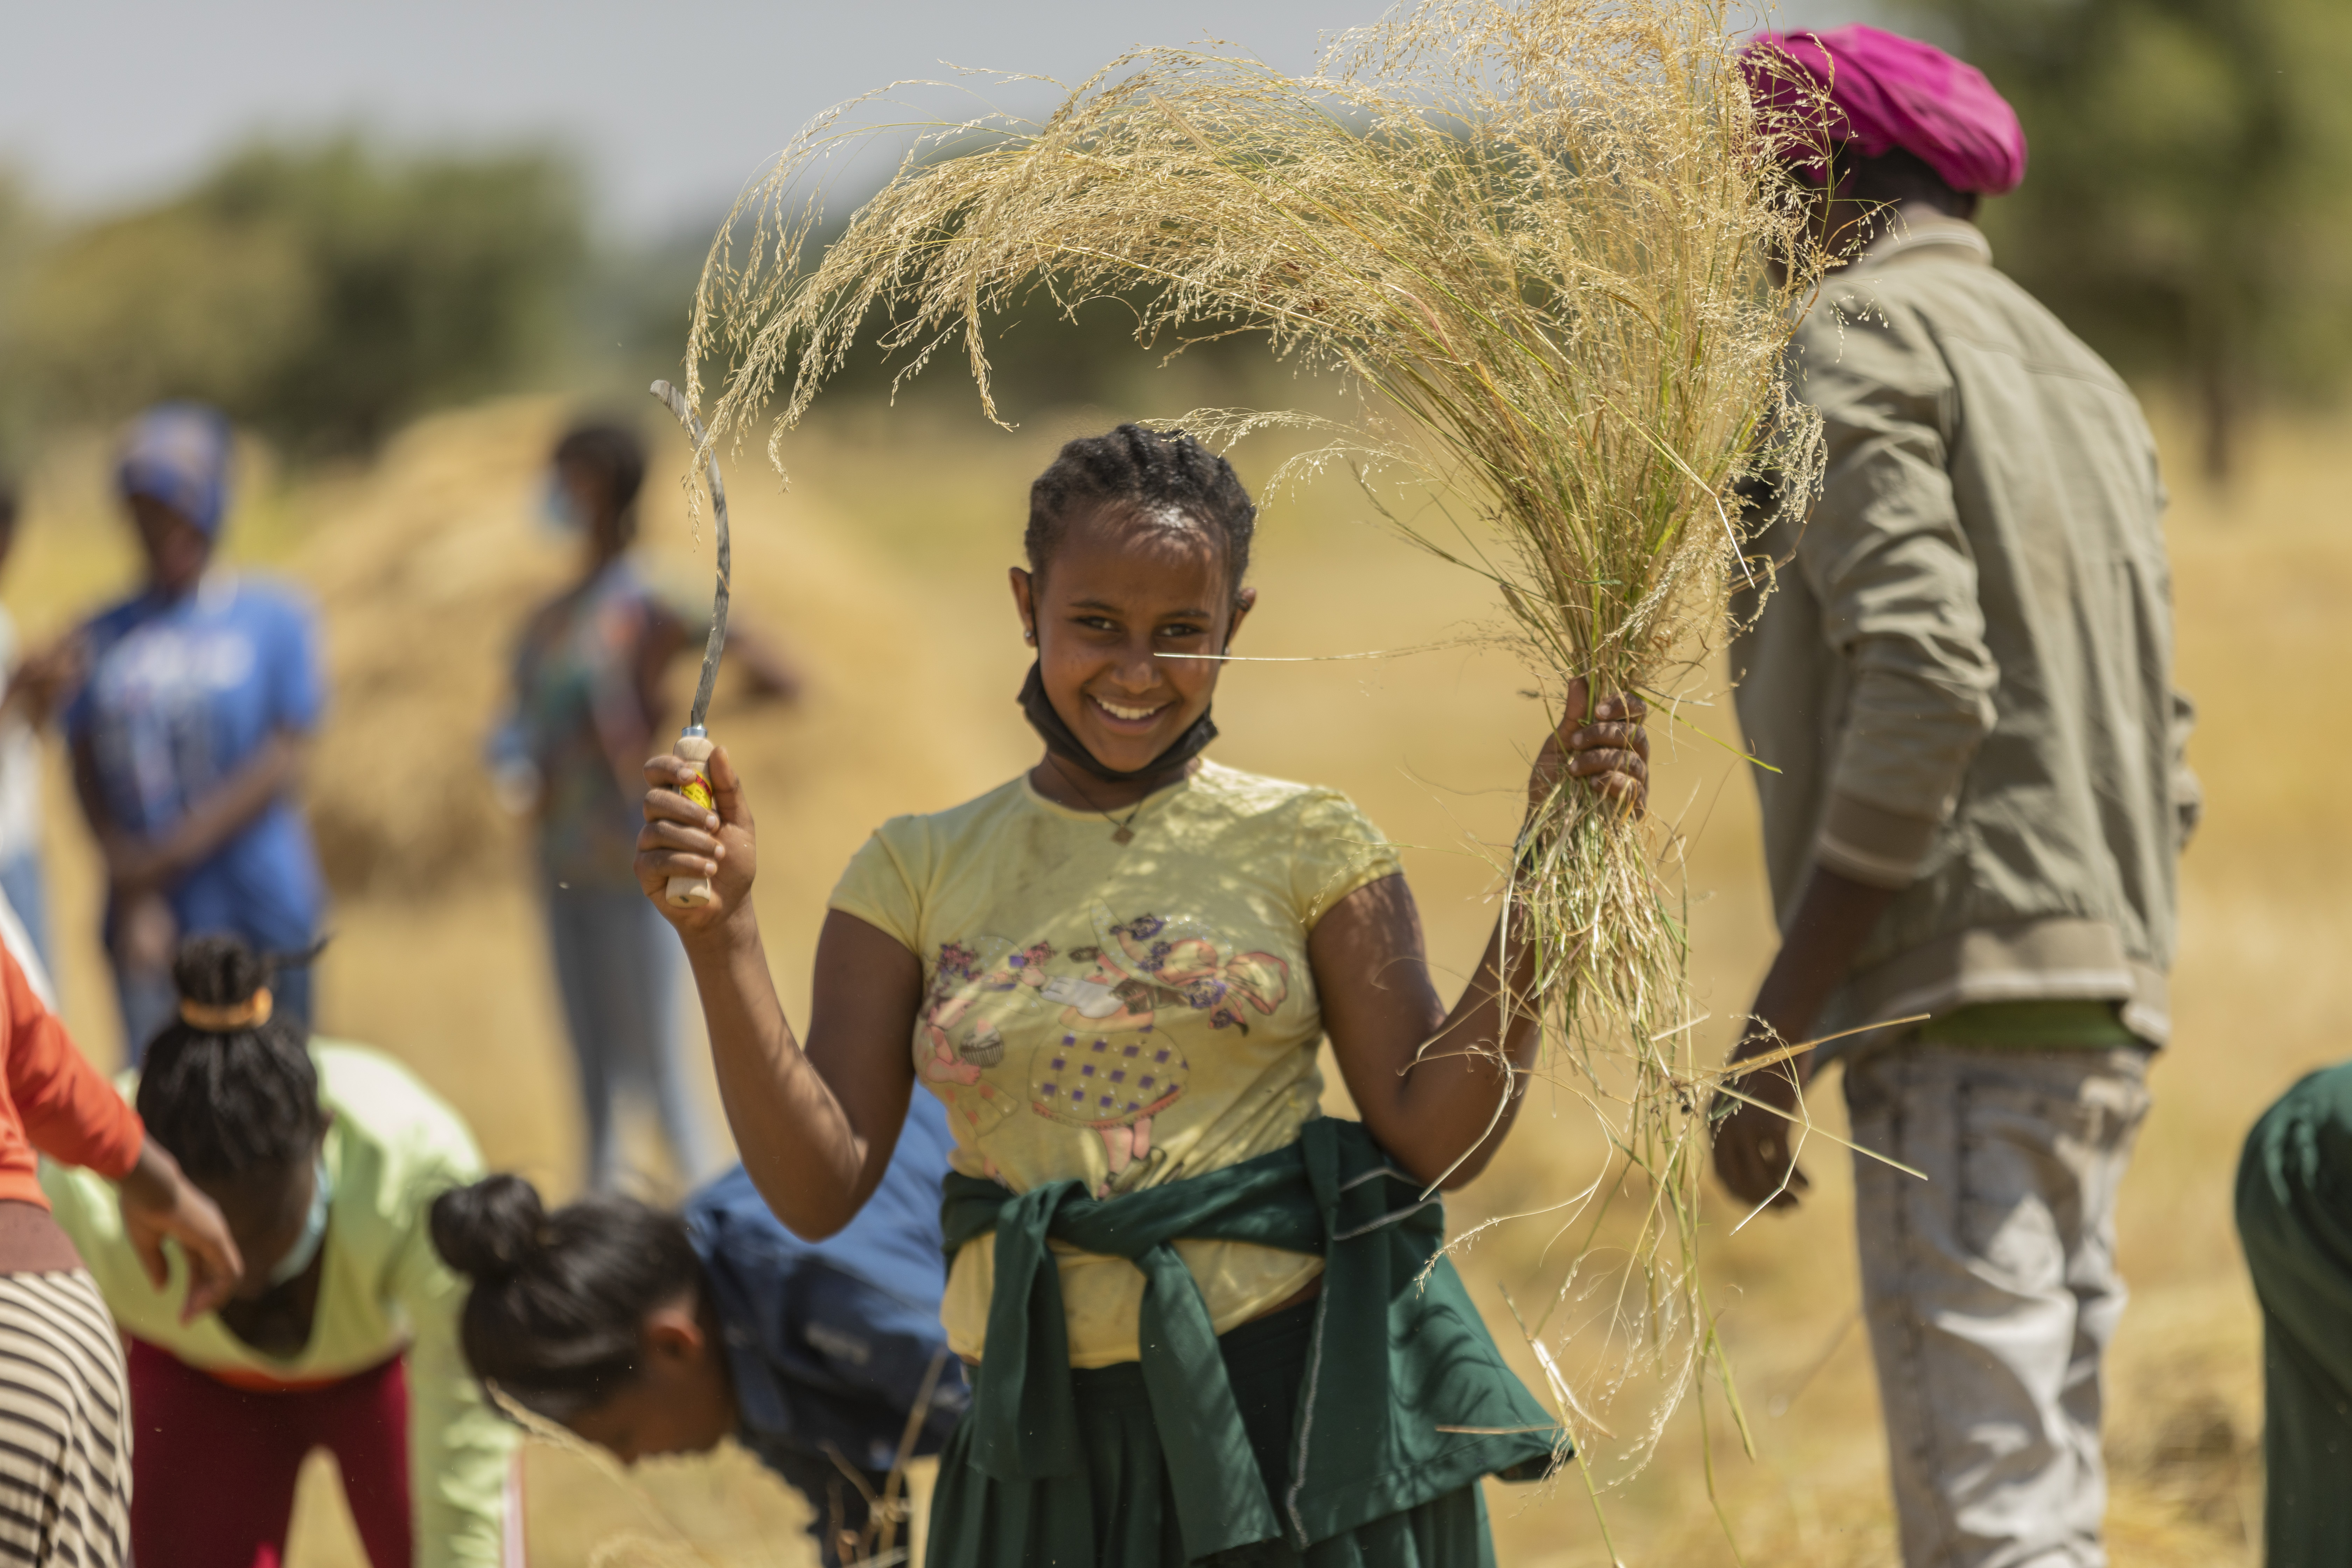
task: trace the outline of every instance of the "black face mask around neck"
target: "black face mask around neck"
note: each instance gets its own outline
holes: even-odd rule
[[[1053,753],[1066,759],[1101,781],[1123,784],[1152,778],[1189,763],[1217,737],[1218,731],[1208,711],[1148,765],[1139,770],[1121,771],[1109,768],[1097,760],[1074,733],[1052,704],[1045,689],[1040,664],[1034,662],[1017,699],[1024,715]]]

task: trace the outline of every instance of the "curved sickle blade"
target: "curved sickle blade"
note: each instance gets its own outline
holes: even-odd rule
[[[688,722],[689,729],[703,729],[725,643],[729,612],[731,557],[727,501],[715,450],[705,451],[707,437],[703,427],[688,407],[682,393],[665,380],[656,380],[649,388],[653,395],[664,402],[689,436],[698,452],[704,455],[715,521],[717,571],[710,628]]]

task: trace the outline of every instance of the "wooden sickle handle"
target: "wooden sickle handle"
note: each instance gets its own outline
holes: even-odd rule
[[[680,787],[688,799],[707,810],[716,809],[706,766],[716,743],[704,734],[682,734],[673,748],[674,755],[693,764],[697,773]],[[671,877],[665,890],[667,902],[677,907],[693,907],[713,903],[716,894],[708,878]]]

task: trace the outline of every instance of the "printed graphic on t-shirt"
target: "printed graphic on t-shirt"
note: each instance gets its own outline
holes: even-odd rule
[[[1099,1136],[1110,1172],[1103,1194],[1140,1185],[1162,1157],[1151,1143],[1152,1120],[1185,1095],[1193,1068],[1171,1026],[1182,1022],[1248,1035],[1251,1018],[1271,1016],[1290,994],[1289,963],[1265,952],[1241,952],[1200,922],[1144,912],[1121,921],[1098,903],[1091,912],[1096,942],[1058,952],[1049,941],[1024,944],[987,937],[940,942],[918,1028],[917,1066],[924,1083],[944,1098],[983,1152],[982,1174],[1000,1174],[985,1151],[989,1133],[1020,1110]],[[1029,1043],[1010,1061],[1006,1029]]]
[[[311,617],[301,599],[268,584],[216,573],[174,600],[146,592],[94,617],[86,627],[90,675],[62,716],[65,731],[76,748],[87,746],[99,795],[114,824],[137,838],[160,839],[278,737],[310,734],[320,718],[323,692]],[[261,947],[284,951],[306,945],[314,934],[323,891],[307,830],[291,795],[280,795],[164,890],[183,930],[233,930]]]
[[[954,1141],[952,1169],[1021,1193],[1068,1180],[1100,1196],[1119,1196],[1225,1168],[1289,1145],[1319,1110],[1321,1014],[1307,943],[1322,914],[1357,889],[1400,868],[1395,850],[1342,795],[1203,763],[1195,773],[1141,802],[1124,843],[1097,812],[1056,805],[1022,777],[944,812],[890,819],[859,850],[829,900],[830,907],[895,939],[922,963],[926,984],[908,1041],[917,1079],[945,1104]],[[1108,1366],[1137,1358],[1143,1276],[1127,1260],[1059,1252],[1072,1365]],[[1319,1264],[1293,1252],[1236,1241],[1189,1239],[1179,1247],[1215,1323],[1228,1328],[1295,1294]],[[940,1314],[958,1353],[982,1356],[992,1288],[992,1247],[969,1245],[957,1254]]]
[[[235,700],[254,677],[258,658],[247,629],[234,625],[178,625],[164,623],[137,627],[117,643],[94,674],[94,747],[110,790],[110,805],[126,827],[143,836],[164,832],[216,784],[226,768],[216,752],[215,705]]]

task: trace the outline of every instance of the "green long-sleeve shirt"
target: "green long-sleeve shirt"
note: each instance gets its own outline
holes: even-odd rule
[[[320,1384],[372,1368],[405,1350],[411,1402],[411,1472],[418,1568],[495,1567],[500,1560],[504,1485],[517,1431],[483,1403],[457,1343],[457,1320],[467,1290],[432,1250],[427,1226],[430,1203],[443,1190],[480,1178],[483,1163],[465,1122],[402,1065],[370,1048],[322,1040],[313,1043],[322,1101],[333,1116],[322,1151],[333,1193],[312,1335],[300,1353],[286,1360],[263,1354],[231,1333],[214,1314],[183,1325],[178,1311],[187,1288],[184,1262],[174,1251],[172,1279],[162,1293],[151,1287],[123,1234],[115,1191],[88,1172],[45,1163],[41,1181],[59,1223],[74,1241],[122,1331],[168,1352],[191,1366],[243,1383],[260,1378],[289,1384]],[[135,1093],[134,1077],[121,1080],[127,1099]]]

